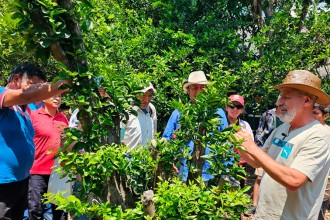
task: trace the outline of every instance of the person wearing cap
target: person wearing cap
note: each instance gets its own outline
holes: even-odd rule
[[[67,81],[61,80],[53,84],[43,83],[46,79],[45,75],[39,68],[32,64],[24,63],[19,65],[12,71],[6,87],[0,87],[0,178],[0,219],[22,219],[24,211],[26,207],[28,195],[28,184],[30,173],[34,158],[35,148],[33,140],[35,132],[32,123],[30,114],[31,112],[27,105],[29,103],[40,101],[61,93],[60,86],[67,83]]]
[[[330,106],[323,106],[315,103],[313,111],[314,116],[321,124],[325,126],[326,130],[327,128],[330,133],[330,125],[329,127],[326,123],[326,121],[329,116],[329,112]],[[326,219],[325,216],[326,210],[327,210],[329,206],[330,194],[330,176],[328,176],[328,181],[326,187],[322,204],[318,219],[318,220],[322,220]]]
[[[330,133],[319,121],[315,120],[313,113],[313,108],[315,103],[326,105],[330,105],[330,98],[327,94],[320,90],[322,80],[310,72],[305,70],[295,70],[289,72],[285,78],[282,84],[273,87],[280,90],[280,94],[276,104],[277,108],[276,115],[284,123],[276,128],[268,138],[262,148],[259,148],[253,141],[248,132],[240,131],[235,134],[236,138],[243,141],[242,146],[246,148],[246,151],[239,150],[242,155],[248,163],[254,167],[261,167],[265,170],[260,184],[259,197],[255,219],[317,219],[321,206],[330,166]]]
[[[133,106],[133,110],[137,111],[137,116],[130,114],[129,119],[126,124],[121,123],[121,129],[124,134],[121,142],[132,149],[138,146],[145,146],[149,140],[153,139],[154,135],[157,130],[157,121],[156,108],[151,102],[153,94],[156,93],[156,90],[150,82],[149,86],[141,90],[142,95],[139,98],[141,102],[140,106]]]
[[[208,82],[205,75],[204,71],[195,71],[191,72],[186,83],[183,85],[183,89],[189,96],[192,104],[194,104],[197,94],[203,91]],[[162,137],[168,139],[166,140],[170,140],[173,138],[172,134],[180,128],[179,122],[180,118],[180,114],[179,110],[174,110],[171,115],[168,121],[165,129],[163,133]],[[179,173],[179,177],[184,181],[187,181],[188,176],[188,172],[187,159],[181,161],[182,165],[178,169],[174,166],[174,171]],[[228,124],[225,113],[220,107],[215,114],[219,115],[221,122],[221,124],[218,129],[221,131],[228,126]],[[208,181],[214,177],[206,172],[209,167],[210,166],[208,162],[204,163],[202,177],[203,181]],[[189,140],[186,145],[190,147],[190,154],[192,153],[194,148],[194,144],[192,140]],[[205,150],[205,154],[208,154],[211,149],[207,148]]]
[[[243,113],[245,104],[244,98],[240,95],[237,94],[229,96],[230,104],[226,106],[226,114],[229,125],[239,125],[245,130],[249,133],[250,133],[253,139],[254,139],[253,132],[249,123],[239,118],[239,116]]]
[[[240,95],[236,94],[229,96],[229,103],[226,107],[226,113],[227,119],[229,126],[232,125],[238,125],[242,127],[240,128],[246,130],[251,136],[253,140],[254,138],[253,132],[251,128],[251,127],[247,121],[243,120],[239,117],[243,112],[244,110],[245,102],[244,98]],[[244,166],[245,168],[246,162],[242,157],[240,163],[238,164]],[[241,188],[243,188],[245,184],[244,180],[242,180],[241,183]],[[237,149],[234,151],[238,153]]]

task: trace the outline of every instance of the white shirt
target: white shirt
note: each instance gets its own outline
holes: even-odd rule
[[[244,121],[245,120],[238,119],[239,125],[245,130],[250,133],[253,140],[254,140],[254,137],[253,132],[248,122]]]
[[[122,123],[121,122],[121,127],[124,131],[124,136],[122,140],[123,143],[128,146],[132,149],[138,146],[145,146],[148,142],[150,140],[154,138],[154,135],[157,130],[157,121],[156,110],[154,106],[150,102],[147,108],[147,113],[144,113],[139,107],[135,106],[132,108],[137,112],[137,116],[131,114],[130,113],[128,122],[126,124]]]

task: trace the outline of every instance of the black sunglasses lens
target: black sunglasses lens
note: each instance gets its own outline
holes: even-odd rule
[[[244,108],[242,105],[230,105],[228,106],[232,109],[236,108],[236,109],[240,110]]]

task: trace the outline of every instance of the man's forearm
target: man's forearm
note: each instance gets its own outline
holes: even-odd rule
[[[260,165],[270,177],[288,189],[292,191],[296,190],[308,180],[308,179],[304,174],[297,170],[286,166],[276,161],[263,151],[258,148],[254,148],[249,152],[249,156],[253,158],[255,162],[256,163]]]
[[[62,90],[60,90],[60,86],[67,83],[68,82],[64,80],[60,80],[53,84],[47,83],[45,83],[33,84],[21,89],[15,90],[11,90],[6,93],[5,98],[3,104],[4,107],[7,107],[15,105],[22,105],[44,100],[58,94],[62,92]]]

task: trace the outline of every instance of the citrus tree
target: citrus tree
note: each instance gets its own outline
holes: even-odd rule
[[[327,65],[325,58],[329,56],[327,23],[329,14],[307,1],[166,1],[146,0],[140,1],[48,0],[0,1],[3,10],[0,14],[0,47],[2,51],[0,58],[4,79],[13,63],[26,60],[38,62],[55,77],[69,79],[73,83],[65,97],[66,105],[80,109],[79,117],[83,130],[67,129],[65,147],[76,141],[73,152],[60,151],[60,159],[65,165],[62,170],[64,176],[68,174],[71,180],[81,184],[78,193],[67,198],[60,195],[49,195],[50,201],[56,201],[60,208],[69,211],[74,215],[84,215],[107,219],[140,219],[153,217],[160,219],[237,219],[250,202],[245,192],[249,188],[239,189],[236,181],[244,178],[244,171],[237,165],[238,155],[231,150],[239,145],[233,138],[234,127],[219,133],[217,127],[221,120],[214,112],[227,103],[227,93],[235,91],[247,96],[247,104],[256,109],[263,110],[277,97],[268,87],[281,80],[288,70],[298,68],[316,69]],[[168,118],[174,108],[181,112],[181,129],[176,132],[176,138],[168,142],[158,137],[146,147],[131,151],[120,144],[120,122],[125,122],[132,111],[131,105],[139,105],[137,94],[150,81],[158,88],[154,100],[158,113],[160,137]],[[196,104],[192,105],[182,90],[183,81],[192,70],[204,70],[211,82],[207,89],[197,97]],[[173,165],[179,166],[184,157],[190,164],[188,182],[181,182],[171,171]],[[211,164],[209,171],[215,178],[206,184],[199,178],[205,161]],[[187,140],[193,140],[196,146],[190,157],[186,146]],[[107,92],[109,97],[100,97],[97,89],[102,86]],[[213,151],[207,156],[201,156],[207,146]],[[233,162],[224,166],[229,160]]]

